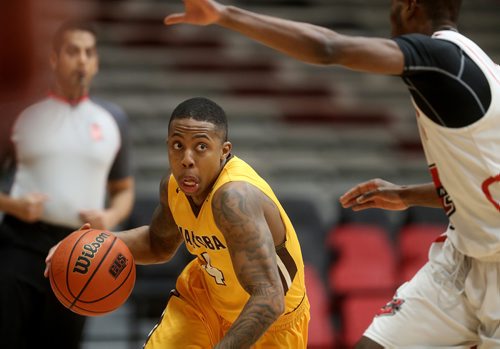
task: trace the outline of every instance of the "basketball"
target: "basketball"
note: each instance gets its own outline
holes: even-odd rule
[[[105,230],[89,229],[74,231],[60,243],[53,255],[49,271],[49,278],[52,289],[56,296],[63,305],[72,311],[81,315],[90,316],[97,316],[109,313],[120,307],[128,298],[135,284],[136,270],[133,257],[126,244],[112,233]]]

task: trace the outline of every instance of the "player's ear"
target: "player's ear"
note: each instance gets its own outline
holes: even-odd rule
[[[410,17],[414,14],[417,9],[417,8],[421,6],[421,1],[419,0],[406,0],[407,12],[407,16]]]
[[[232,147],[232,146],[231,142],[227,141],[223,143],[221,158],[222,161],[227,159],[229,157]]]

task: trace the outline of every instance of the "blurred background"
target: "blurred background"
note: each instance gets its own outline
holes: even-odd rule
[[[445,229],[446,217],[438,210],[412,209],[405,212],[386,212],[372,209],[358,214],[338,206],[338,197],[354,184],[377,176],[403,185],[430,181],[407,91],[399,78],[358,73],[335,67],[325,68],[296,62],[239,35],[217,27],[162,26],[164,15],[182,10],[182,1],[150,0],[17,0],[2,4],[1,18],[6,27],[0,35],[1,62],[0,125],[0,158],[4,155],[12,122],[22,106],[39,94],[48,79],[47,60],[52,31],[66,18],[86,19],[95,23],[99,40],[100,66],[91,94],[116,103],[125,109],[129,117],[137,191],[135,208],[126,227],[147,224],[156,202],[159,180],[169,170],[164,141],[172,108],[189,97],[205,96],[219,103],[227,112],[234,154],[246,160],[271,184],[290,216],[301,241],[306,268],[307,287],[311,304],[310,348],[350,348],[378,310],[391,298],[398,284],[411,277],[425,261],[429,243]],[[182,249],[168,265],[138,268],[138,277],[133,294],[124,306],[110,315],[90,319],[85,327],[84,349],[138,348],[161,315],[170,289],[174,286],[176,277],[190,257]],[[388,0],[229,0],[223,2],[263,13],[325,26],[346,34],[387,37],[390,33]],[[464,0],[459,30],[485,49],[495,61],[500,62],[499,19],[500,2],[496,0]],[[5,165],[2,169],[2,186],[8,191],[8,171]]]

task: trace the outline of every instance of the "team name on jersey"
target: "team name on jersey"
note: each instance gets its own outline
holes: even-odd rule
[[[184,237],[185,243],[188,244],[194,248],[198,248],[203,247],[207,249],[213,250],[217,250],[226,249],[226,246],[214,235],[205,235],[197,234],[194,232],[187,229],[181,228],[183,227],[178,226],[178,230]]]

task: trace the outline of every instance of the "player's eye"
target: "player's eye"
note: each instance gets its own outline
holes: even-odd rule
[[[208,148],[207,144],[203,143],[201,143],[197,145],[197,149],[200,151],[204,151],[204,150],[208,149]]]
[[[182,148],[182,144],[179,142],[174,142],[172,143],[172,147],[174,150],[178,150]]]

